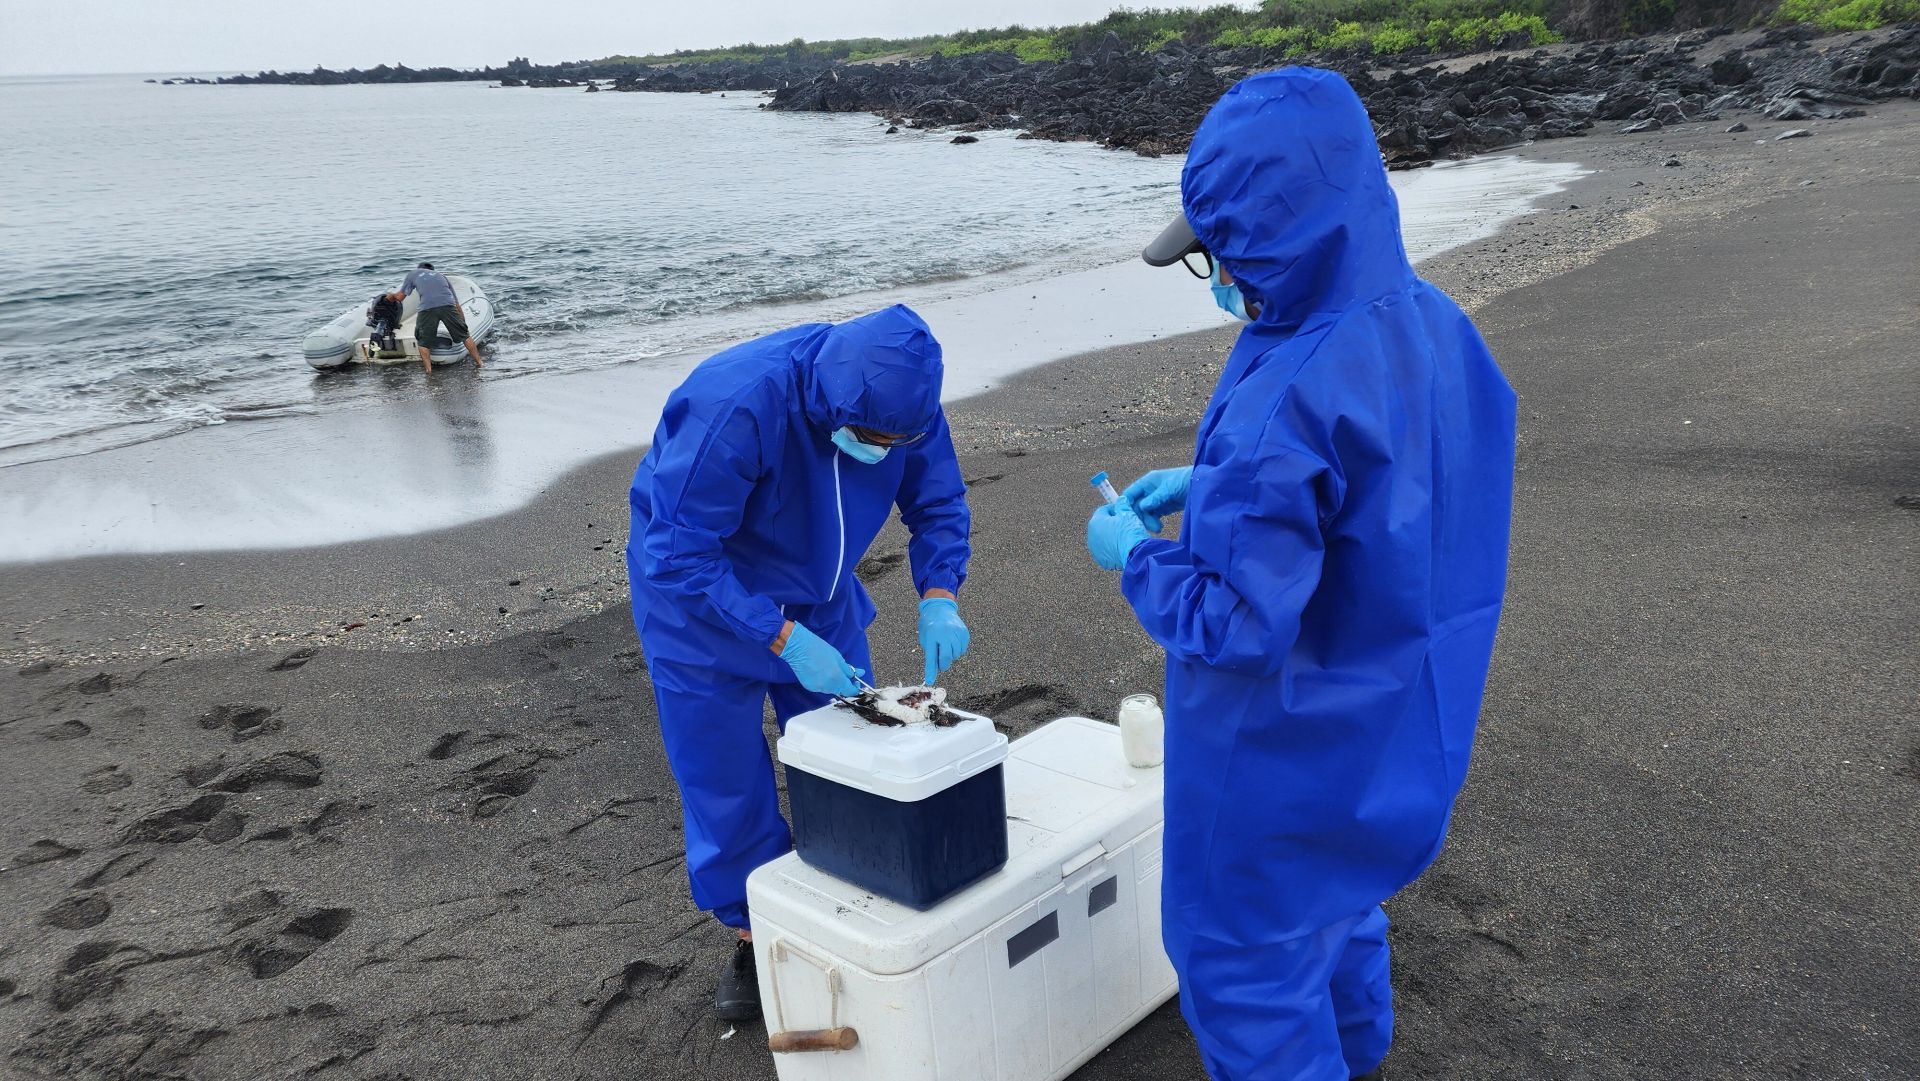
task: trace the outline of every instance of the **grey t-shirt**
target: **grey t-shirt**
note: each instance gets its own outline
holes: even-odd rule
[[[404,296],[419,292],[419,310],[448,306],[458,307],[458,301],[453,289],[445,275],[435,270],[416,268],[409,273],[405,279],[401,290]]]

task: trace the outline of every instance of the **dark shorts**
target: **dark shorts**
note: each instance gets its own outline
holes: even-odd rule
[[[446,335],[454,344],[459,345],[470,335],[459,307],[451,306],[440,306],[419,312],[416,320],[415,341],[431,349],[443,326]]]

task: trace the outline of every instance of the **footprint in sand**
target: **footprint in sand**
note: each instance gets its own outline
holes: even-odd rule
[[[80,720],[69,720],[58,724],[45,727],[38,732],[41,738],[51,741],[64,741],[84,738],[91,734],[92,728]]]
[[[463,776],[442,787],[468,791],[474,796],[468,812],[477,819],[491,817],[507,809],[517,797],[524,795],[533,788],[544,770],[539,766],[545,756],[538,752],[520,751],[496,756],[466,770]]]
[[[1025,720],[1040,720],[1079,712],[1080,705],[1076,697],[1062,687],[1048,684],[1023,684],[970,697],[957,703],[958,708],[993,718],[998,723]]]
[[[856,564],[855,575],[864,584],[872,584],[905,561],[907,555],[904,551],[875,554],[864,557]]]
[[[293,752],[282,752],[235,767],[199,785],[215,792],[238,793],[275,789],[285,790],[314,788],[322,784],[324,771],[320,760],[312,755]]]
[[[48,838],[43,838],[33,842],[10,862],[13,867],[22,867],[68,859],[83,854],[85,849],[69,846]]]
[[[284,722],[276,716],[277,711],[274,707],[255,705],[219,705],[201,717],[198,723],[203,730],[229,732],[234,742],[244,742],[264,733],[281,731]]]
[[[535,646],[522,652],[521,658],[529,675],[554,671],[577,663],[568,656],[580,643],[579,639],[563,630],[554,630],[537,635]]]
[[[641,1003],[649,996],[671,985],[685,968],[684,964],[665,966],[643,959],[627,962],[620,973],[603,979],[598,996],[583,1001],[594,1008],[575,1044],[576,1050],[594,1036],[611,1016],[625,1006]]]
[[[216,845],[230,841],[241,835],[245,830],[247,819],[245,815],[233,810],[227,810],[214,817],[200,833],[200,839]]]
[[[119,989],[123,981],[113,959],[123,946],[116,941],[89,941],[81,944],[71,951],[45,988],[42,996],[56,1012],[66,1012],[90,998]]]
[[[95,892],[73,894],[43,913],[39,921],[44,926],[67,930],[79,930],[93,927],[105,921],[112,912],[112,906],[102,894]]]
[[[273,979],[299,965],[320,948],[344,932],[353,920],[354,912],[350,907],[304,908],[296,915],[282,924],[276,918],[277,930],[270,934],[250,937],[234,944],[229,949],[229,959],[250,971],[256,980]]]
[[[501,741],[507,738],[503,733],[474,733],[467,730],[443,734],[426,753],[428,760],[441,761],[461,756],[469,752]]]
[[[297,670],[305,665],[320,653],[320,647],[308,645],[289,654],[271,666],[270,671],[288,671]]]
[[[189,765],[174,775],[190,787],[198,789],[224,772],[228,767],[227,757],[223,754],[204,762]]]
[[[243,834],[248,818],[229,806],[229,795],[259,791],[309,789],[323,784],[323,767],[318,759],[310,755],[286,752],[223,769],[223,758],[182,770],[181,777],[198,787],[211,790],[188,803],[148,813],[128,827],[123,836],[123,843],[147,842],[177,845],[196,838],[220,845]]]
[[[154,863],[154,857],[133,853],[121,853],[110,858],[99,868],[75,883],[74,888],[78,890],[89,890],[130,878]]]
[[[237,813],[228,811],[228,796],[208,794],[200,797],[187,804],[163,809],[146,815],[129,826],[123,835],[125,843],[147,842],[166,844],[180,844],[212,833],[206,839],[230,840],[244,824],[244,818]]]
[[[299,825],[275,825],[247,837],[246,842],[287,842],[299,840],[303,836],[322,843],[330,843],[338,841],[338,831],[352,821],[363,816],[373,809],[373,804],[360,801],[339,800],[329,802]]]
[[[309,836],[322,837],[332,837],[330,832],[363,815],[372,809],[373,805],[365,802],[340,800],[327,803],[300,827],[302,832]]]
[[[100,672],[71,686],[82,695],[96,695],[108,693],[114,688],[114,678],[110,673]]]
[[[281,894],[272,890],[262,889],[245,894],[226,903],[222,908],[222,914],[235,921],[231,929],[236,932],[280,910],[285,905]]]
[[[109,940],[83,942],[72,950],[51,977],[40,998],[58,1012],[65,1013],[89,999],[117,991],[123,984],[123,973],[141,966],[178,960],[215,952],[219,947],[192,947],[176,951],[162,952],[132,944]],[[150,1076],[143,1071],[139,1076]]]

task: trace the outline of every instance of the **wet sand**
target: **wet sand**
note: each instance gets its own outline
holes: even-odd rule
[[[1912,361],[1920,329],[1910,213],[1920,194],[1920,107],[1896,105],[1777,144],[1781,123],[1730,136],[1709,124],[1529,148],[1602,167],[1550,210],[1424,269],[1468,302],[1522,397],[1512,585],[1475,760],[1447,850],[1428,876],[1390,903],[1400,1023],[1388,1078],[1898,1077],[1920,1058],[1920,1011],[1911,992],[1920,854],[1920,734],[1913,723],[1916,451]],[[709,1020],[706,996],[727,935],[690,906],[680,863],[678,815],[621,582],[629,450],[568,473],[524,510],[438,533],[308,550],[102,559],[0,568],[8,634],[0,725],[0,1074],[112,1078],[772,1077],[761,1028]],[[1121,476],[1179,461],[1230,336],[1214,332],[1091,354],[1034,371],[951,409],[976,517],[974,573],[963,601],[976,646],[948,683],[956,699],[1019,732],[1063,712],[1109,715],[1122,694],[1159,687],[1157,656],[1080,542],[1095,469]],[[911,596],[899,533],[887,533],[859,569],[883,610],[872,636],[881,677],[912,667]],[[1190,1037],[1169,1007],[1082,1070],[1086,1079],[1199,1077]]]

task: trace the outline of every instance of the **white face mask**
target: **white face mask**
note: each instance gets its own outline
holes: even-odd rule
[[[866,443],[858,439],[849,428],[843,426],[832,433],[831,440],[837,448],[855,460],[864,464],[876,464],[885,458],[890,448]]]

